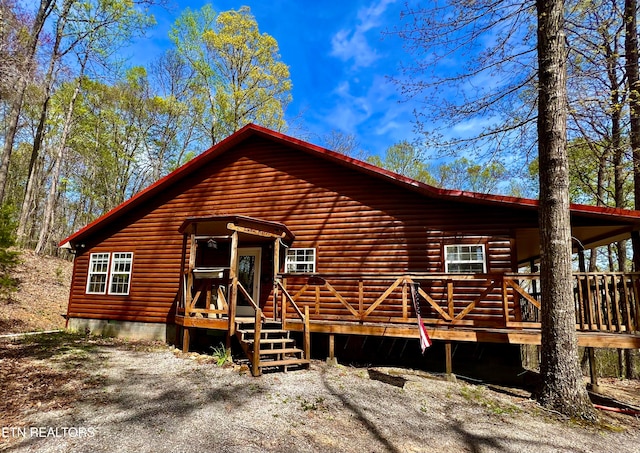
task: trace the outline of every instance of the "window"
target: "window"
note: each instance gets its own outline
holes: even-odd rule
[[[449,273],[486,273],[485,260],[485,254],[484,245],[445,245],[445,271]]]
[[[109,294],[116,294],[127,295],[129,292],[129,285],[130,281],[133,253],[127,252],[129,253],[113,253],[113,257],[111,267],[111,271],[109,287]]]
[[[315,272],[315,248],[291,248],[287,250],[285,267],[287,273],[311,273]]]
[[[86,291],[87,294],[103,294],[107,293],[107,283],[108,285],[108,293],[116,295],[128,295],[129,291],[132,267],[133,253],[129,252],[115,252],[113,253],[92,253],[90,256],[89,268]]]
[[[86,292],[90,294],[104,294],[106,291],[106,287],[108,271],[109,253],[92,253],[90,256],[89,271],[87,283]]]

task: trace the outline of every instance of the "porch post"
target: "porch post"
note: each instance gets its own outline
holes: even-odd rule
[[[278,289],[277,280],[279,272],[280,266],[280,238],[276,238],[274,241],[273,262],[273,320],[277,320],[278,316]]]
[[[185,301],[185,318],[189,316],[189,310],[191,309],[192,299],[193,277],[193,271],[195,267],[196,263],[197,243],[196,239],[197,229],[197,224],[193,224],[193,231],[190,238],[190,246],[189,259],[186,290]]]
[[[230,344],[230,339],[235,333],[235,319],[237,299],[237,289],[238,279],[237,275],[238,267],[238,231],[233,231],[231,238],[231,246],[230,269],[229,273],[231,285],[229,293],[229,318],[228,341]]]

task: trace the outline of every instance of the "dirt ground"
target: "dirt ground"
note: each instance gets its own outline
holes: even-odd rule
[[[62,259],[45,256],[37,256],[33,251],[21,251],[20,263],[12,275],[19,280],[19,290],[11,295],[8,299],[0,300],[0,334],[5,334],[48,330],[64,328],[65,320],[62,315],[66,314],[73,263]]]
[[[307,452],[441,452],[445,451],[478,452],[640,452],[640,417],[600,411],[600,422],[587,426],[541,409],[524,390],[444,381],[441,376],[400,368],[369,369],[365,367],[332,366],[313,360],[310,370],[250,377],[246,368],[238,365],[217,366],[211,355],[185,354],[163,344],[79,336],[64,333],[0,339],[0,450],[15,452]],[[70,262],[24,252],[17,273],[21,289],[8,300],[0,302],[0,334],[58,329],[63,328],[72,266]],[[602,393],[640,407],[640,381],[600,378]]]
[[[228,365],[219,368],[210,356],[182,353],[165,345],[58,334],[0,341],[0,396],[1,429],[0,450],[15,452],[271,452],[530,452],[636,452],[640,443],[640,418],[608,412],[600,412],[600,422],[594,425],[581,424],[542,409],[521,390],[448,382],[428,373],[396,368],[372,369],[329,365],[315,360],[309,370],[267,374],[253,379],[244,367]],[[637,400],[637,381],[610,381],[602,384],[626,391]],[[394,378],[380,381],[380,375]]]

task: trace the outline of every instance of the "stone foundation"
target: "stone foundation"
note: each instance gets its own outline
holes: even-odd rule
[[[176,338],[176,326],[162,323],[152,323],[128,321],[104,320],[100,319],[70,318],[68,321],[68,329],[72,331],[83,332],[88,332],[92,335],[104,336],[142,340],[155,340],[174,343]]]

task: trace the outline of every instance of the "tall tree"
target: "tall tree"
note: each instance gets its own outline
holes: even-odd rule
[[[291,85],[288,68],[280,59],[276,39],[265,33],[260,33],[257,22],[248,7],[221,13],[217,16],[208,4],[198,12],[186,10],[175,23],[170,35],[180,55],[190,63],[198,75],[199,86],[193,88],[200,91],[202,105],[206,106],[206,122],[203,127],[208,128],[211,145],[249,123],[255,123],[277,130],[285,129],[284,111],[291,98]]]
[[[640,211],[640,77],[637,23],[637,0],[625,0],[624,16],[625,28],[625,52],[627,85],[629,92],[630,136],[633,162],[635,209]],[[640,232],[634,231],[632,235],[633,260],[635,272],[640,271]],[[634,377],[634,369],[631,351],[625,351],[627,376]]]
[[[542,337],[541,360],[542,387],[537,398],[543,405],[569,415],[587,419],[595,419],[594,411],[583,383],[581,370],[578,363],[575,317],[572,294],[571,257],[572,253],[569,202],[569,177],[566,138],[567,107],[566,100],[566,73],[567,51],[565,44],[563,0],[536,0],[536,8],[538,19],[537,47],[538,53],[538,140],[540,191],[540,227],[541,261],[540,273],[542,292],[541,311]]]
[[[436,181],[431,174],[429,166],[425,163],[424,152],[422,148],[407,141],[401,141],[391,146],[386,150],[383,158],[376,155],[368,157],[367,161],[375,165],[385,168],[394,172],[411,178],[416,180],[435,185]]]
[[[24,72],[18,79],[16,89],[16,94],[12,97],[7,124],[7,128],[4,137],[4,144],[2,154],[0,157],[0,202],[4,202],[4,198],[9,170],[9,166],[14,145],[15,138],[18,128],[26,90],[29,82],[29,78],[35,69],[36,65],[36,53],[44,25],[52,10],[55,4],[55,0],[41,0],[25,44],[21,67]]]

